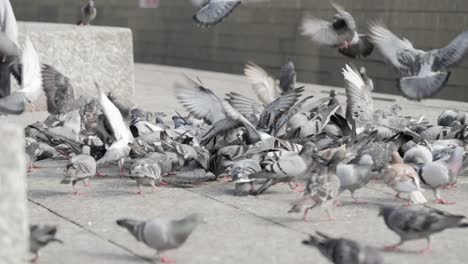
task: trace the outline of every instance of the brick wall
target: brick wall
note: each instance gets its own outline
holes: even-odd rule
[[[299,35],[298,25],[306,12],[325,18],[332,17],[333,12],[328,0],[272,0],[261,3],[250,3],[246,0],[228,19],[214,28],[204,29],[193,26],[191,19],[194,11],[188,0],[162,0],[159,9],[142,9],[138,7],[138,0],[96,0],[96,4],[99,9],[95,24],[129,27],[133,29],[134,36],[135,58],[136,62],[154,63],[190,67],[223,72],[242,73],[243,64],[251,60],[264,67],[276,75],[279,67],[289,56],[295,62],[299,81],[318,83],[339,86],[343,86],[343,80],[340,70],[343,65],[350,61],[331,49],[317,47],[306,38]],[[445,45],[460,32],[468,29],[468,0],[342,0],[338,2],[352,12],[361,30],[366,30],[365,26],[368,21],[379,19],[383,21],[397,34],[411,40],[416,47],[423,49],[437,48]],[[65,23],[75,23],[79,16],[79,8],[86,0],[11,0],[19,20],[43,21]],[[370,75],[374,78],[377,92],[397,93],[392,71],[382,61],[377,51],[367,59],[352,62],[358,66],[366,66]],[[468,101],[468,59],[452,71],[448,87],[438,97],[464,101]]]

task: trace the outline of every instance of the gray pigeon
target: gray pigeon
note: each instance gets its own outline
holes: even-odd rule
[[[463,167],[464,148],[460,147],[456,147],[452,155],[449,159],[445,160],[439,160],[425,164],[421,170],[421,181],[427,185],[431,189],[432,189],[436,198],[435,202],[441,204],[453,204],[441,198],[440,193],[440,189],[449,187],[455,185],[457,181],[459,175]]]
[[[187,239],[197,225],[203,222],[203,220],[201,216],[197,214],[193,214],[179,220],[155,219],[146,221],[142,221],[131,219],[120,219],[116,221],[118,225],[125,228],[139,241],[156,250],[157,255],[163,263],[172,262],[169,258],[160,256],[160,254],[168,250],[179,248]]]
[[[320,252],[325,257],[335,264],[382,264],[384,263],[382,255],[376,248],[370,247],[349,239],[337,238],[332,238],[320,232],[316,232],[318,236],[310,236],[309,239],[302,242],[305,245],[316,247]]]
[[[73,87],[69,78],[65,76],[56,69],[50,65],[44,64],[42,67],[42,87],[46,95],[47,99],[47,111],[52,114],[63,114],[71,111],[76,110],[88,104],[92,100],[88,100],[85,96],[81,96],[77,98],[75,95],[75,88]]]
[[[280,72],[279,82],[279,86],[283,92],[288,92],[292,91],[295,87],[296,81],[296,73],[295,69],[294,64],[292,60],[288,60],[288,62],[281,67]]]
[[[75,196],[80,193],[75,189],[75,184],[79,181],[84,181],[84,185],[88,187],[88,179],[96,175],[96,162],[94,158],[90,154],[90,146],[84,145],[82,149],[82,154],[72,157],[69,161],[66,166],[65,176],[61,183],[64,184],[72,184]]]
[[[426,248],[422,249],[420,253],[427,253],[432,250],[430,241],[430,237],[432,234],[440,232],[448,228],[464,228],[468,227],[468,223],[460,223],[466,217],[459,215],[453,215],[434,209],[423,207],[417,208],[382,206],[380,210],[379,216],[383,216],[386,226],[400,236],[400,242],[391,246],[385,247],[386,250],[395,250],[406,241],[420,239],[426,239],[428,243]]]
[[[351,193],[351,196],[356,203],[362,203],[354,196],[354,192],[358,189],[363,187],[371,180],[372,176],[371,172],[372,170],[373,161],[371,156],[366,154],[361,156],[356,164],[339,164],[337,167],[336,174],[340,181],[340,193],[348,189]]]
[[[30,247],[29,251],[34,255],[33,259],[30,261],[35,262],[38,258],[38,253],[40,249],[44,247],[51,242],[55,242],[64,243],[55,237],[57,230],[57,226],[43,225],[30,225],[30,236],[29,241],[30,241],[29,245]]]
[[[39,168],[34,165],[34,163],[37,159],[37,158],[43,154],[43,149],[41,148],[41,144],[36,141],[29,138],[26,138],[26,145],[25,152],[26,150],[28,164],[27,169],[28,172],[32,171],[32,169],[37,168]]]
[[[448,109],[449,110],[444,110],[439,116],[437,121],[437,125],[440,126],[453,126],[453,123],[458,120],[459,115],[460,114],[456,111]]]
[[[325,207],[329,220],[337,220],[332,213],[332,207],[334,206],[339,193],[340,185],[340,181],[336,175],[337,165],[346,158],[348,154],[343,144],[334,154],[331,160],[327,162],[326,166],[322,164],[320,170],[317,175],[311,175],[308,181],[302,198],[292,203],[292,208],[287,212],[292,213],[297,213],[301,211],[304,205],[308,206],[304,211],[303,220],[307,222],[307,215],[309,211],[317,206]]]
[[[143,158],[141,159],[133,160],[132,165],[129,171],[129,177],[136,180],[138,189],[137,195],[142,195],[143,193],[141,186],[144,183],[149,183],[154,190],[157,188],[156,185],[160,185],[162,177],[161,170],[159,164],[151,159],[147,158]]]
[[[89,1],[86,5],[81,8],[81,15],[82,17],[80,21],[78,21],[77,25],[84,25],[82,26],[88,25],[94,20],[97,14],[97,10],[94,4],[94,2],[93,0],[89,0]]]
[[[242,0],[191,0],[193,5],[200,8],[196,14],[192,18],[195,24],[201,27],[208,27],[213,26],[219,23],[231,13],[235,8],[241,4]]]
[[[11,91],[11,86],[10,79],[11,74],[15,74],[15,69],[18,73],[18,67],[11,66],[11,63],[18,59],[20,51],[18,47],[18,30],[16,18],[13,9],[9,0],[5,0],[0,2],[0,10],[2,10],[0,20],[0,58],[3,60],[0,60],[0,98],[10,95]]]
[[[450,76],[449,68],[454,66],[462,60],[468,48],[468,31],[461,33],[445,47],[428,51],[415,49],[410,41],[406,39],[401,39],[395,35],[382,24],[374,24],[370,26],[370,34],[371,40],[378,48],[389,64],[393,67],[397,74],[398,82],[398,87],[405,97],[412,100],[419,100],[432,97],[442,90],[446,84]]]
[[[305,180],[309,174],[314,163],[313,156],[312,158],[313,153],[317,151],[315,144],[311,142],[307,142],[303,147],[299,154],[293,152],[291,155],[286,155],[278,157],[278,159],[273,161],[267,161],[262,171],[253,173],[249,175],[249,179],[266,179],[265,183],[257,190],[252,194],[259,195],[273,185],[279,182],[291,182],[295,180]]]
[[[13,62],[16,64],[21,64],[20,69],[22,70],[15,76],[19,78],[19,82],[21,85],[21,89],[19,89],[12,94],[5,97],[0,98],[0,113],[18,115],[23,113],[26,108],[26,104],[33,106],[33,102],[36,101],[43,91],[42,89],[41,66],[38,55],[28,35],[27,37],[21,54],[20,60]]]
[[[372,53],[374,46],[369,40],[367,35],[362,34],[358,34],[355,20],[354,19],[351,14],[346,11],[339,5],[332,3],[337,12],[334,16],[332,22],[309,16],[304,19],[301,26],[302,35],[309,36],[313,41],[318,43],[318,44],[337,48],[340,53],[350,58],[365,57],[369,56]]]

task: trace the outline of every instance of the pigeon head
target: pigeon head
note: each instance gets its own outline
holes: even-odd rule
[[[332,89],[333,90],[330,90],[329,96],[333,98],[334,97],[337,95],[336,91]]]
[[[381,217],[387,218],[395,208],[391,206],[382,206],[379,208],[379,212],[378,216],[383,216]]]
[[[317,152],[317,148],[315,144],[311,142],[307,142],[303,147],[300,154],[303,155],[311,155],[316,152]]]
[[[371,156],[367,154],[366,154],[362,156],[361,156],[359,160],[359,164],[363,165],[367,165],[372,166],[374,164],[373,160]]]

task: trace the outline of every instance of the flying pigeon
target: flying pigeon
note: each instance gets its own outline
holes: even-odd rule
[[[346,11],[340,6],[336,4],[332,4],[338,13],[334,15],[332,22],[309,16],[305,17],[302,22],[301,27],[302,35],[310,37],[315,42],[321,45],[337,48],[339,52],[345,56],[352,58],[365,57],[369,56],[372,53],[374,46],[369,40],[369,36],[362,34],[358,34],[355,20],[350,13]]]
[[[393,33],[385,26],[381,24],[372,24],[370,27],[370,39],[374,43],[385,58],[388,64],[392,66],[396,72],[398,80],[397,86],[406,98],[413,100],[419,100],[435,96],[439,92],[444,88],[451,74],[449,68],[454,66],[462,60],[468,48],[468,30],[460,34],[446,46],[442,48],[425,51],[414,48],[412,44],[409,40],[400,38]]]
[[[0,58],[2,59],[0,62],[0,98],[10,95],[11,91],[10,78],[13,70],[17,69],[17,67],[11,65],[14,61],[19,59],[20,54],[20,50],[18,47],[18,30],[16,18],[9,0],[4,0],[0,2],[0,11],[1,9],[0,18]]]
[[[192,19],[195,24],[201,27],[210,27],[215,25],[219,23],[231,13],[235,8],[241,4],[242,0],[191,0],[192,4],[197,7],[200,8],[195,15],[193,15]]]

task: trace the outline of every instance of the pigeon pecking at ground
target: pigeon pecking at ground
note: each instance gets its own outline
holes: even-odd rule
[[[317,236],[310,235],[308,239],[301,242],[305,245],[315,247],[319,250],[321,254],[335,264],[383,264],[384,262],[381,252],[377,249],[369,246],[363,245],[358,242],[349,239],[339,238],[332,238],[320,232],[317,232]]]

